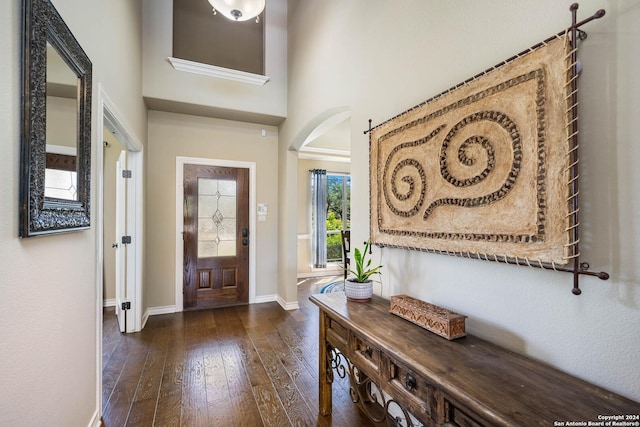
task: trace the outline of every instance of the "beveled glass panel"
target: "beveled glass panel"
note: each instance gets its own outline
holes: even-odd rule
[[[220,180],[218,182],[218,190],[222,196],[231,196],[235,197],[237,193],[236,186],[236,181]]]
[[[228,241],[231,240],[235,242],[236,232],[236,221],[234,217],[230,219],[226,219],[222,221],[218,227],[218,237],[222,240]]]
[[[236,254],[236,245],[235,241],[221,241],[218,246],[218,252],[217,256],[235,256]]]
[[[207,178],[198,178],[198,258],[225,256],[236,256],[236,205],[236,182]]]
[[[217,180],[198,178],[198,191],[199,195],[214,195],[217,191]]]
[[[198,257],[201,258],[214,257],[218,255],[218,244],[214,241],[198,241]]]
[[[218,233],[217,228],[214,223],[212,219],[208,218],[198,218],[198,234],[199,240],[203,241],[210,240],[214,240]]]
[[[236,196],[234,195],[233,197],[229,196],[221,196],[218,202],[218,208],[221,214],[225,218],[236,218]]]
[[[217,208],[218,201],[217,197],[210,195],[203,195],[199,194],[198,199],[198,218],[212,218]]]

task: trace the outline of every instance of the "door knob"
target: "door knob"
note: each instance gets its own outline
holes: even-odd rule
[[[118,248],[118,243],[113,243],[112,246],[112,248]]]

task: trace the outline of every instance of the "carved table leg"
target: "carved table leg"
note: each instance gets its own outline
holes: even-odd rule
[[[329,356],[327,349],[326,332],[328,327],[329,318],[323,310],[320,310],[319,325],[319,413],[324,416],[332,414],[332,380],[333,378]]]

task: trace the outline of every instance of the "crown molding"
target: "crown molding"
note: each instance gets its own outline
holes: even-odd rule
[[[177,58],[169,57],[168,60],[175,70],[208,76],[223,79],[262,86],[267,83],[271,77],[215,66]]]
[[[351,152],[348,150],[343,150],[312,147],[305,146],[298,151],[299,159],[331,161],[347,163],[351,163]]]

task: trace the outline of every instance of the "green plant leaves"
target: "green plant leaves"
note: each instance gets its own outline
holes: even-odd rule
[[[351,269],[350,271],[354,276],[354,281],[361,283],[369,281],[371,276],[381,273],[382,264],[371,268],[372,260],[366,260],[367,255],[370,247],[370,242],[368,239],[362,252],[359,248],[354,248],[354,263],[355,269]]]

